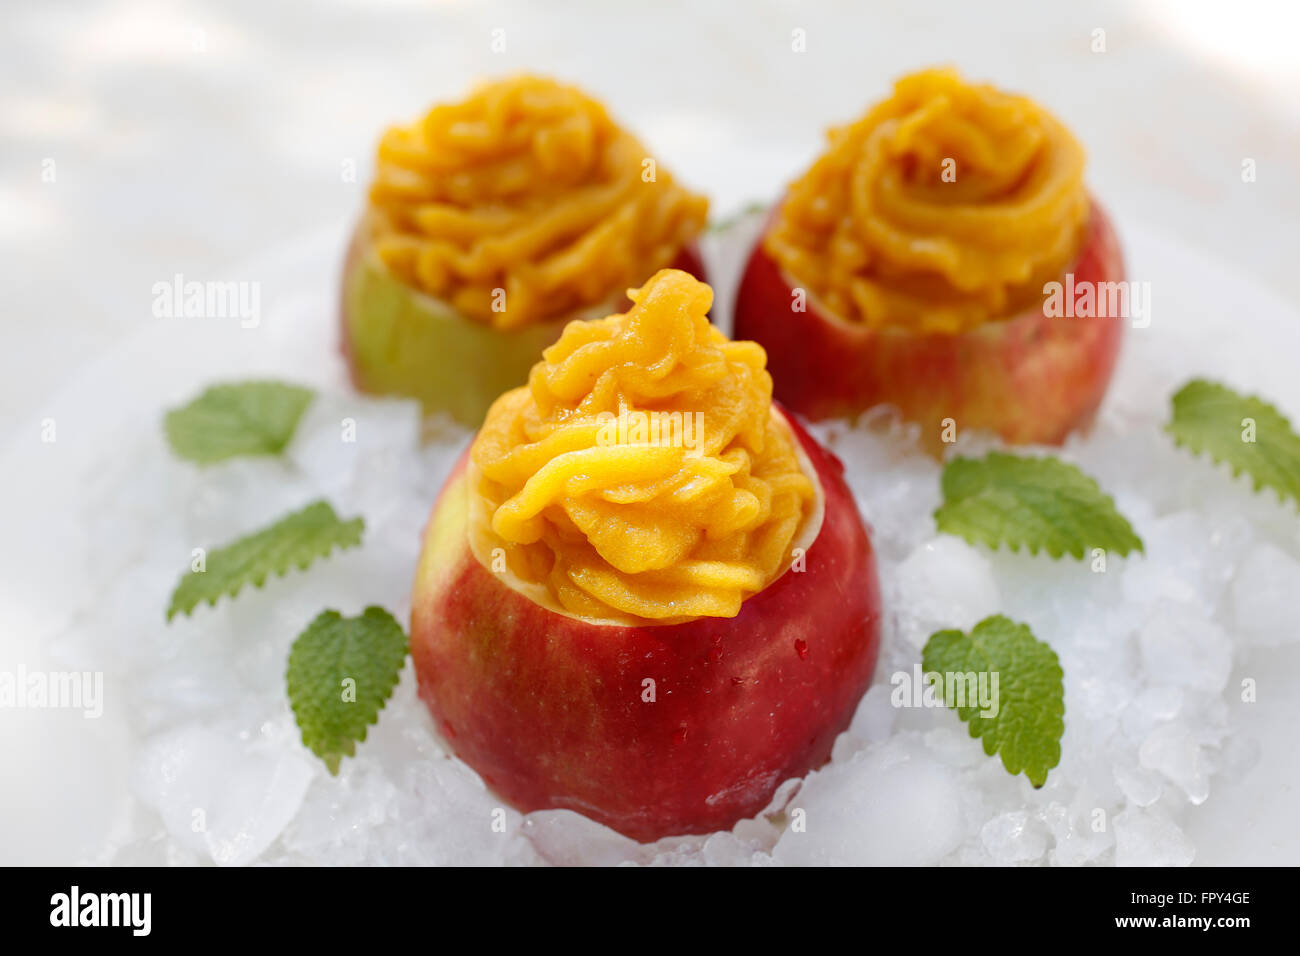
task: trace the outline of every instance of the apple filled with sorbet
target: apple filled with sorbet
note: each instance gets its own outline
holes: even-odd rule
[[[868,685],[877,655],[881,611],[873,544],[834,458],[775,402],[762,347],[728,339],[708,322],[713,290],[682,271],[664,270],[630,293],[631,309],[599,320],[571,323],[530,372],[528,384],[500,396],[440,493],[428,523],[412,601],[411,647],[422,696],[451,746],[502,797],[522,811],[567,807],[640,840],[723,829],[764,809],[779,784],[824,763]]]
[[[1062,123],[1032,100],[964,81],[951,70],[926,70],[897,81],[891,96],[850,125],[832,131],[828,150],[792,185],[773,212],[748,262],[736,303],[735,334],[765,346],[777,396],[786,407],[814,419],[853,415],[875,405],[890,405],[921,426],[922,441],[933,449],[959,429],[988,429],[1015,443],[1056,443],[1090,422],[1103,396],[1118,356],[1124,318],[1115,314],[1064,317],[1044,305],[1055,287],[1096,288],[1125,279],[1120,247],[1109,219],[1084,187],[1084,150]]]
[[[483,84],[462,102],[436,106],[413,124],[389,128],[380,142],[369,202],[354,233],[344,269],[341,312],[344,350],[354,384],[363,391],[420,398],[427,412],[444,412],[466,425],[477,428],[493,399],[523,382],[542,349],[556,340],[569,320],[601,317],[625,304],[625,290],[667,265],[704,277],[695,242],[707,219],[707,200],[681,187],[632,134],[614,122],[601,104],[577,89],[547,79],[524,76]]]

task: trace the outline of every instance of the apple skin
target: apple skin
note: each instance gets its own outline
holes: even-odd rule
[[[576,811],[644,843],[669,835],[718,831],[763,811],[781,781],[803,775],[828,760],[835,737],[848,725],[871,678],[878,652],[882,612],[872,539],[843,478],[843,464],[789,418],[824,490],[824,519],[801,572],[789,571],[744,602],[735,618],[699,618],[678,624],[630,626],[591,623],[546,609],[506,585],[472,555],[466,538],[464,455],[440,495],[428,525],[412,601],[411,648],[421,695],[450,745],[501,797],[523,812],[557,807]],[[649,680],[654,681],[654,702],[643,700]]]
[[[526,383],[529,371],[547,347],[555,342],[569,320],[599,318],[627,307],[627,300],[621,293],[607,304],[559,319],[510,330],[499,330],[461,315],[447,305],[410,286],[391,274],[370,246],[364,219],[355,231],[344,263],[340,303],[341,347],[353,385],[362,393],[407,395],[421,400],[426,413],[446,412],[465,427],[478,428],[495,398],[510,389]],[[696,246],[683,247],[673,265],[706,282],[705,271]]]
[[[943,419],[952,418],[958,429],[986,429],[1015,444],[1060,444],[1071,431],[1088,426],[1102,400],[1118,356],[1125,318],[1048,318],[1038,305],[1016,316],[958,334],[918,333],[897,329],[872,330],[821,312],[809,297],[806,313],[792,312],[792,287],[759,242],[751,254],[736,300],[734,337],[758,341],[766,349],[776,397],[793,411],[812,420],[851,416],[881,403],[896,406],[905,419],[921,424],[922,443],[932,451],[942,450]],[[1081,252],[1072,270],[1076,283],[1124,280],[1124,265],[1116,233],[1102,208],[1093,201]]]

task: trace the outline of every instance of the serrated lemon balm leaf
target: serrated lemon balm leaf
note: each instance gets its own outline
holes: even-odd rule
[[[173,593],[167,615],[168,622],[178,613],[188,614],[203,601],[213,606],[222,595],[234,596],[246,585],[261,586],[269,575],[283,575],[294,567],[305,569],[317,559],[326,556],[335,548],[345,549],[359,544],[364,530],[364,519],[358,517],[342,522],[328,502],[319,500],[265,528],[243,537],[206,555],[200,568],[193,568],[183,576]]]
[[[1078,559],[1098,548],[1123,556],[1143,549],[1143,543],[1128,522],[1094,480],[1074,466],[1052,457],[1023,457],[992,451],[984,459],[957,458],[947,463],[942,476],[943,503],[933,514],[939,531],[960,536],[973,544],[983,543],[994,549],[1006,543],[1014,552],[1025,546],[1032,554],[1044,549],[1053,559],[1068,554]]]
[[[324,611],[296,638],[289,656],[286,678],[289,699],[305,745],[324,761],[332,774],[337,774],[342,757],[354,755],[356,744],[365,740],[368,726],[374,724],[398,682],[408,649],[408,637],[398,622],[385,609],[371,605],[358,617],[344,618],[335,610]]]
[[[1216,462],[1227,463],[1236,476],[1244,472],[1253,480],[1255,490],[1270,486],[1284,500],[1289,498],[1300,504],[1300,439],[1288,420],[1274,407],[1258,397],[1242,395],[1223,385],[1197,378],[1185,384],[1172,398],[1173,414],[1166,428],[1177,444],[1197,454],[1208,452]]]
[[[187,405],[168,411],[163,425],[170,445],[176,456],[201,464],[209,464],[240,456],[276,455],[282,452],[292,438],[299,421],[316,394],[310,389],[273,381],[256,381],[211,386]]]
[[[968,726],[972,737],[981,739],[986,755],[1000,754],[1004,766],[1013,776],[1023,771],[1035,787],[1043,786],[1049,771],[1060,762],[1060,740],[1064,732],[1064,684],[1058,657],[1050,646],[1034,637],[1029,627],[998,614],[980,621],[968,635],[959,630],[942,630],[930,636],[921,656],[924,672],[938,676],[934,686],[942,700],[947,686],[969,686],[969,677],[996,676],[996,684],[990,679],[985,684],[997,687],[995,707],[984,708],[981,704],[944,700]],[[943,679],[947,674],[968,678],[966,683]]]

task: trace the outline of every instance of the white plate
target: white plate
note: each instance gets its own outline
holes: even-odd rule
[[[256,329],[241,329],[237,319],[159,319],[141,315],[141,332],[76,375],[42,413],[58,429],[55,443],[41,442],[41,422],[29,422],[6,439],[0,461],[6,492],[0,505],[6,542],[0,561],[0,670],[23,661],[27,667],[56,666],[48,641],[57,634],[96,626],[93,619],[73,619],[79,582],[69,569],[84,568],[86,555],[73,517],[87,482],[113,458],[124,434],[159,428],[161,411],[217,380],[261,374],[338,388],[347,387],[343,364],[336,348],[336,284],[345,235],[342,228],[297,241],[235,273],[261,281],[262,320]],[[1166,407],[1173,388],[1193,375],[1208,375],[1268,397],[1295,420],[1300,419],[1300,316],[1284,302],[1231,269],[1146,226],[1118,218],[1132,280],[1151,282],[1153,322],[1148,329],[1130,331],[1117,376],[1126,394],[1148,396],[1152,406]],[[111,708],[100,721],[83,721],[79,714],[0,712],[6,779],[0,798],[0,841],[9,862],[91,859],[106,842],[127,798],[126,765],[136,739]],[[1260,763],[1241,780],[1216,777],[1212,798],[1189,815],[1188,833],[1198,848],[1197,863],[1291,863],[1300,851],[1300,828],[1294,823],[1294,803],[1300,788],[1300,763],[1294,759],[1293,734],[1300,721],[1300,647],[1238,652],[1233,681],[1247,675],[1260,680],[1260,703],[1242,710],[1240,727],[1262,747]],[[710,248],[724,310],[743,251],[743,242],[729,239]],[[75,661],[75,666],[94,669],[94,660]]]

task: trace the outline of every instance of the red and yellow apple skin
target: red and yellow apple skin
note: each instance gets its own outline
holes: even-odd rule
[[[952,419],[958,429],[992,430],[1010,443],[1060,444],[1071,431],[1088,426],[1104,395],[1117,359],[1125,320],[1121,317],[1049,317],[1038,305],[1012,318],[992,321],[964,334],[919,333],[897,328],[871,329],[823,312],[810,297],[804,313],[792,310],[794,283],[784,276],[759,241],[749,260],[735,304],[735,338],[757,340],[766,349],[776,397],[788,408],[813,420],[851,416],[876,405],[891,404],[908,420],[921,424],[922,442],[933,451],[942,447],[944,419]],[[1118,239],[1106,213],[1094,201],[1080,253],[1071,271],[1077,284],[1121,281],[1126,275]]]
[[[411,647],[421,695],[453,750],[505,800],[522,811],[570,808],[639,841],[725,829],[765,808],[780,782],[803,775],[828,759],[835,737],[847,726],[872,676],[878,650],[882,609],[871,538],[842,475],[843,464],[789,419],[822,487],[823,525],[806,553],[804,571],[790,570],[743,602],[736,618],[703,617],[677,624],[629,626],[594,623],[548,610],[514,590],[472,556],[467,535],[466,456],[448,479],[429,521],[412,601]]]
[[[507,390],[526,383],[530,369],[545,348],[557,340],[568,321],[580,318],[599,318],[628,305],[622,290],[607,303],[574,315],[504,331],[461,315],[446,304],[409,285],[390,273],[367,241],[364,221],[354,233],[344,264],[341,295],[341,347],[353,385],[361,392],[407,396],[419,399],[427,413],[445,412],[464,426],[478,428],[494,400]],[[706,281],[704,266],[694,244],[683,248],[672,266]]]

